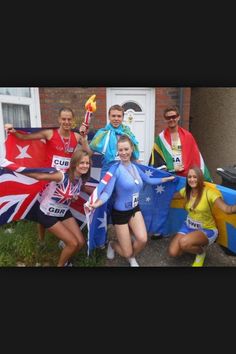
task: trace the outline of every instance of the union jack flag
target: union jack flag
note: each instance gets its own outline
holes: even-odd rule
[[[70,200],[77,194],[78,187],[77,185],[75,186],[70,182],[69,178],[65,177],[64,181],[62,183],[58,184],[57,185],[52,198],[56,203],[62,204],[66,204],[66,205],[70,204]]]
[[[38,181],[34,179],[20,174],[16,172],[8,171],[6,169],[0,168],[0,225],[25,218],[31,208],[34,204],[37,199],[39,193],[43,186],[42,181]]]

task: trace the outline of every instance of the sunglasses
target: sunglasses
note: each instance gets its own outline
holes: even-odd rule
[[[176,114],[177,115],[166,116],[165,119],[166,120],[168,121],[172,119],[175,119],[180,116]]]

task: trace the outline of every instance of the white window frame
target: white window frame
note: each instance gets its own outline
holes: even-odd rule
[[[39,89],[35,87],[30,87],[30,89],[31,97],[24,97],[9,95],[4,95],[0,94],[0,156],[6,155],[5,154],[5,150],[3,142],[5,141],[4,124],[3,120],[2,105],[4,103],[16,104],[21,105],[26,105],[29,107],[30,117],[30,123],[31,127],[40,127],[42,126],[41,119],[40,102],[39,95]]]

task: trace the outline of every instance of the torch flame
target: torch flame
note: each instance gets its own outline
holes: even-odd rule
[[[96,101],[94,101],[96,97],[96,95],[92,95],[87,101],[85,105],[85,109],[90,112],[94,113],[96,110]]]

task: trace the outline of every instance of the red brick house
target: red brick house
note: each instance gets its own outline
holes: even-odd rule
[[[72,108],[75,114],[77,124],[80,125],[84,118],[85,111],[84,104],[91,95],[96,94],[97,110],[92,119],[91,124],[91,129],[96,130],[104,126],[107,122],[107,112],[110,106],[114,104],[120,104],[124,106],[125,110],[125,121],[131,128],[139,140],[141,153],[141,159],[147,163],[155,137],[165,126],[162,113],[165,108],[169,105],[176,104],[179,106],[182,118],[180,123],[184,128],[189,129],[189,119],[191,88],[163,87],[113,87],[109,88],[105,87],[54,87],[24,88],[6,88],[0,87],[0,138],[2,142],[4,138],[4,123],[8,122],[13,123],[15,127],[46,127],[57,126],[57,121],[58,111],[64,106]]]

